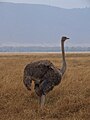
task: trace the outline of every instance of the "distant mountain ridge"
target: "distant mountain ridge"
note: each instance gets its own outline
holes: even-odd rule
[[[20,4],[8,3],[0,3],[0,45],[4,46],[5,45],[16,45],[14,46],[21,45],[34,45],[55,46],[53,45],[58,46],[59,44],[59,40],[62,35],[65,35],[71,38],[69,42],[66,44],[69,46],[75,46],[79,45],[84,46],[90,46],[90,8],[76,9],[66,9],[54,7],[43,5],[28,4],[24,4],[18,3]]]

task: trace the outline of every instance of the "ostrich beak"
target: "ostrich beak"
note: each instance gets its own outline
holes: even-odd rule
[[[71,38],[67,38],[65,39],[69,39]]]

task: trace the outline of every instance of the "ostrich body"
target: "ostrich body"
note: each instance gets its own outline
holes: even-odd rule
[[[31,90],[31,86],[32,80],[34,81],[35,85],[35,91],[37,95],[38,95],[40,99],[41,107],[43,106],[45,102],[45,98],[46,94],[54,88],[54,86],[58,85],[61,81],[62,77],[66,70],[65,52],[64,51],[64,42],[66,39],[70,39],[66,37],[62,37],[61,41],[62,53],[62,61],[63,63],[61,69],[56,68],[49,60],[42,60],[34,62],[29,63],[31,64],[26,65],[25,69],[24,70],[24,77],[23,81],[25,86],[26,86],[28,90]]]

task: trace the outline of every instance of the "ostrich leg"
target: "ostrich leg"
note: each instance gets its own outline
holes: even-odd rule
[[[43,109],[45,102],[45,97],[47,96],[43,95],[42,94],[40,101],[41,105],[41,109]]]
[[[51,81],[47,80],[45,80],[40,84],[39,88],[41,92],[40,101],[41,109],[43,109],[45,102],[46,94],[53,89],[54,86],[53,86]]]

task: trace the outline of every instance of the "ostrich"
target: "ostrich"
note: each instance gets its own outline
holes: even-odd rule
[[[68,38],[63,36],[61,39],[62,56],[62,65],[61,69],[56,68],[49,60],[43,60],[32,62],[29,64],[27,64],[24,70],[24,76],[23,80],[24,84],[28,90],[31,90],[32,79],[34,81],[35,85],[34,89],[35,89],[36,94],[38,95],[40,100],[41,108],[44,106],[46,94],[54,88],[54,86],[58,85],[61,81],[62,77],[66,70],[66,63],[65,59],[64,44],[65,40],[70,39]]]

